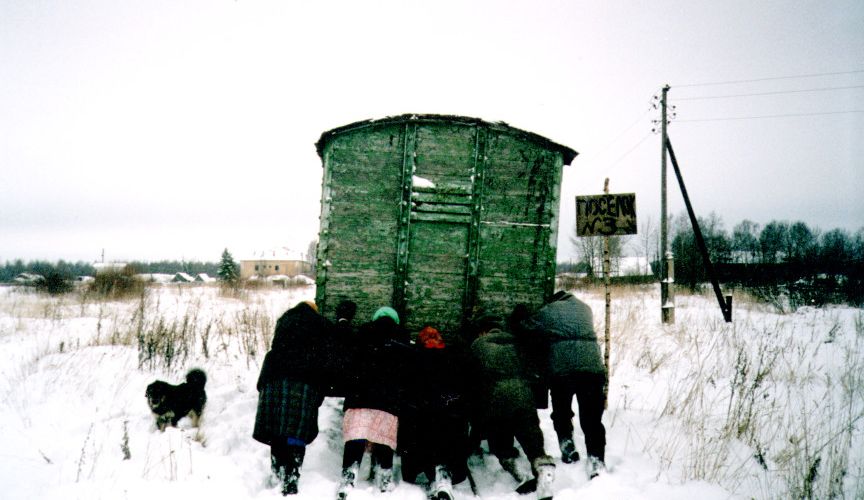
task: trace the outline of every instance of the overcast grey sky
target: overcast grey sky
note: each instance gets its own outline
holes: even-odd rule
[[[613,192],[635,192],[639,219],[659,221],[660,137],[650,132],[659,113],[650,108],[652,99],[667,82],[678,115],[668,130],[698,215],[720,214],[728,231],[744,218],[763,224],[773,220],[803,221],[815,228],[856,230],[864,225],[864,3],[860,1],[440,1],[328,1],[304,2],[236,0],[167,1],[0,1],[0,262],[16,259],[97,260],[103,248],[107,260],[218,259],[224,247],[240,257],[256,249],[284,246],[302,249],[317,236],[321,167],[313,145],[324,131],[359,120],[408,113],[456,114],[498,121],[542,135],[581,152],[563,176],[559,260],[570,258],[575,196],[600,193],[606,176]],[[684,206],[677,188],[670,191],[670,212],[680,213]]]

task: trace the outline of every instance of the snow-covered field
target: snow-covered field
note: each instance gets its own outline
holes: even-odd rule
[[[149,288],[145,296],[122,301],[108,301],[78,294],[55,298],[12,287],[0,287],[0,498],[13,499],[281,498],[269,475],[269,449],[251,439],[257,397],[255,382],[278,315],[296,302],[314,297],[314,288],[264,289],[227,297],[215,286],[162,285]],[[591,499],[864,498],[864,311],[847,307],[804,308],[787,315],[736,296],[735,323],[724,323],[713,297],[678,296],[676,324],[661,326],[658,290],[651,288],[615,290],[612,309],[612,374],[606,423],[608,474],[588,482],[582,463],[557,466],[556,499]],[[160,434],[143,397],[146,385],[158,377],[176,383],[194,365],[208,372],[208,401],[200,429],[190,428],[188,419]],[[333,499],[341,462],[339,399],[326,399],[320,415],[321,434],[309,448],[300,481],[300,499]],[[516,500],[515,485],[490,456],[472,470],[484,500]],[[418,487],[401,483],[393,493],[381,495],[362,482],[352,500],[379,498],[421,500],[426,497]],[[603,331],[603,293],[576,292],[593,307],[598,333]],[[540,411],[548,452],[559,456],[548,411]],[[457,487],[458,498],[472,497],[467,482]],[[577,425],[577,447],[585,453]]]

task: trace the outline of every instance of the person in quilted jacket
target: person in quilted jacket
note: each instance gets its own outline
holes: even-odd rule
[[[545,369],[551,397],[552,409],[551,417],[558,439],[564,464],[580,460],[573,439],[573,419],[572,400],[575,394],[578,405],[579,422],[585,437],[585,444],[588,457],[587,465],[590,477],[594,477],[605,469],[606,432],[602,420],[604,409],[604,391],[607,375],[594,327],[592,311],[586,303],[567,292],[559,291],[535,313],[520,323],[520,337],[529,337],[541,343],[546,356]]]

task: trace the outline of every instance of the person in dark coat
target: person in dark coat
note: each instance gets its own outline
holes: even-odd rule
[[[332,376],[328,381],[324,396],[333,397],[344,397],[346,393],[346,378],[345,374],[350,372],[350,365],[353,358],[353,348],[356,342],[357,329],[353,325],[357,307],[356,303],[350,300],[342,300],[335,309],[335,320],[332,324],[331,334],[327,337],[328,347],[327,370]]]
[[[478,389],[474,415],[486,438],[491,452],[497,457],[503,468],[519,482],[524,480],[516,465],[516,450],[513,446],[514,436],[520,444],[530,463],[535,478],[525,484],[532,484],[531,489],[537,488],[539,499],[551,498],[551,485],[554,478],[554,462],[544,449],[544,440],[534,402],[534,398],[523,355],[518,348],[515,336],[504,330],[503,318],[486,315],[479,319],[477,329],[479,336],[473,342],[470,349],[475,361]],[[519,492],[526,491],[523,484]]]
[[[547,409],[549,402],[549,392],[547,376],[547,371],[545,367],[548,350],[546,343],[538,340],[536,336],[526,335],[521,326],[521,322],[529,318],[532,313],[526,304],[517,304],[508,320],[508,329],[517,337],[517,348],[524,354],[523,358],[537,409]]]
[[[334,328],[338,335],[351,337],[354,331],[352,323],[356,315],[357,305],[356,303],[350,300],[342,300],[337,306],[335,310],[336,320]]]
[[[590,307],[569,293],[559,291],[533,315],[520,323],[525,333],[545,343],[547,355],[546,366],[550,389],[552,405],[551,417],[559,442],[563,462],[570,463],[579,459],[573,439],[573,418],[572,401],[574,394],[577,400],[580,425],[585,437],[589,474],[592,478],[605,469],[605,428],[602,423],[604,404],[603,390],[607,376],[593,324],[593,316]]]
[[[409,348],[407,344],[407,333],[399,325],[399,316],[391,307],[381,307],[374,313],[372,321],[361,326],[355,338],[344,400],[343,437],[344,441],[342,480],[337,493],[338,498],[345,499],[354,485],[367,444],[371,446],[374,479],[377,487],[382,491],[391,491],[395,486],[392,469],[394,452],[397,446],[398,417],[401,395],[402,359]]]
[[[452,484],[460,484],[467,476],[468,434],[468,419],[465,386],[466,375],[461,368],[463,364],[451,347],[447,346],[438,330],[428,325],[419,332],[417,345],[412,351],[407,364],[405,389],[402,409],[399,418],[399,433],[398,438],[402,475],[407,482],[418,483],[420,474],[425,474],[429,496],[437,500],[453,500]]]
[[[278,319],[271,348],[265,357],[257,383],[259,398],[253,434],[254,439],[271,447],[271,468],[281,483],[282,495],[296,494],[302,464],[305,454],[305,447],[315,439],[318,433],[318,410],[323,401],[323,393],[327,376],[323,368],[327,354],[324,349],[326,336],[330,327],[327,320],[318,314],[317,308],[313,302],[302,302],[287,311]]]

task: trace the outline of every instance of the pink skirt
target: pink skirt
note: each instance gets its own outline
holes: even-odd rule
[[[368,409],[349,409],[345,411],[343,422],[343,437],[344,441],[363,439],[371,442],[385,445],[395,450],[397,440],[398,420],[396,416],[380,410]]]

